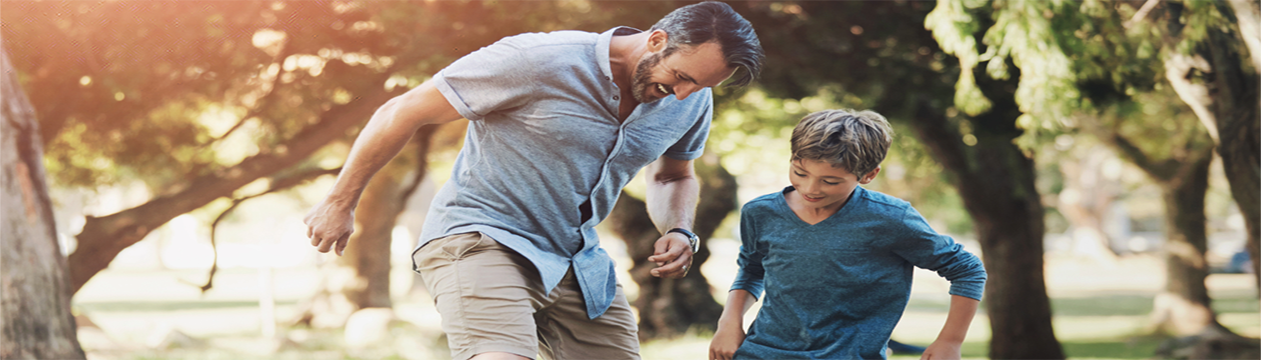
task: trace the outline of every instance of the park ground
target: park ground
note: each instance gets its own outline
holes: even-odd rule
[[[222,269],[215,278],[215,288],[203,295],[197,288],[207,276],[205,270],[110,269],[95,277],[74,299],[75,312],[92,323],[81,324],[80,340],[90,359],[444,359],[446,348],[430,298],[423,293],[406,294],[412,280],[408,266],[397,266],[391,280],[396,290],[394,311],[398,318],[382,335],[346,334],[344,328],[322,329],[289,326],[304,300],[309,298],[321,280],[311,267],[264,269],[244,267]],[[1148,334],[1147,325],[1155,296],[1164,284],[1164,268],[1159,257],[1151,254],[1122,257],[1114,263],[1048,253],[1046,279],[1053,306],[1055,332],[1069,358],[1077,359],[1151,359],[1161,339]],[[938,332],[948,310],[948,283],[931,272],[917,270],[911,301],[892,337],[900,342],[928,345]],[[1261,337],[1261,315],[1251,274],[1212,274],[1206,281],[1221,323],[1239,334],[1254,338]],[[671,340],[658,340],[643,344],[642,353],[645,359],[704,359],[711,334],[696,332]],[[701,268],[714,286],[715,298],[723,302],[725,290],[734,276],[736,241],[716,239],[709,244],[714,257]],[[985,358],[990,332],[984,310],[975,318],[963,350],[965,358]],[[266,302],[259,302],[270,291],[275,309],[268,315]],[[635,296],[634,284],[623,277],[629,295]],[[268,316],[276,320],[274,329],[266,326]],[[609,243],[610,254],[621,250]],[[918,356],[897,356],[893,358],[914,359]],[[620,266],[630,262],[618,259]]]

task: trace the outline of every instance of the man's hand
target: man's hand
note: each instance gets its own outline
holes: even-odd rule
[[[308,227],[308,236],[311,240],[311,245],[317,247],[320,252],[325,253],[334,248],[337,255],[341,256],[348,242],[349,237],[354,231],[354,207],[340,204],[325,199],[309,212],[303,221]]]
[[[961,359],[961,344],[948,341],[937,340],[928,346],[920,358],[922,360],[950,360]]]
[[[684,277],[690,268],[692,261],[693,255],[688,237],[679,233],[672,232],[664,235],[657,240],[654,245],[654,255],[649,257],[648,260],[656,263],[658,267],[651,270],[650,273],[654,276],[664,278],[680,278]]]

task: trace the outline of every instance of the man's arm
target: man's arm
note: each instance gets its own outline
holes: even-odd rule
[[[657,263],[658,267],[650,271],[652,275],[665,278],[680,278],[687,274],[693,255],[688,237],[678,233],[668,233],[669,229],[679,228],[692,229],[699,193],[699,183],[690,160],[678,160],[663,156],[649,165],[646,172],[648,185],[645,200],[649,216],[663,236],[658,239],[654,245],[654,255],[647,260]]]
[[[412,136],[422,125],[447,123],[462,118],[445,99],[430,80],[386,102],[372,116],[355,141],[346,162],[333,187],[325,199],[315,206],[304,219],[312,245],[318,247],[318,251],[325,252],[335,248],[337,254],[341,255],[353,230],[355,209],[365,187],[374,175],[399,153]]]
[[[923,353],[921,360],[961,359],[961,347],[971,322],[975,315],[979,304],[979,300],[957,295],[952,295],[947,320],[937,338]]]

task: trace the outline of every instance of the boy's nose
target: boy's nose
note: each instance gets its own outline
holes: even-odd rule
[[[817,186],[818,185],[812,182],[808,182],[802,186],[801,192],[808,195],[810,194],[814,194],[816,190]]]

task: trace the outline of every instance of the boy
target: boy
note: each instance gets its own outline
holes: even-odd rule
[[[982,295],[986,274],[981,261],[947,236],[937,234],[908,202],[858,186],[873,181],[891,143],[891,131],[884,117],[871,111],[829,110],[809,114],[794,129],[791,140],[790,183],[783,191],[762,196],[743,206],[740,225],[742,245],[738,260],[739,269],[710,348],[710,359],[752,358],[765,359],[882,359],[892,331],[904,311],[910,295],[913,265],[935,271],[950,281],[951,304],[947,320],[937,339],[925,350],[922,359],[958,359],[961,345]],[[742,328],[744,314],[766,287],[766,297],[746,336]]]

